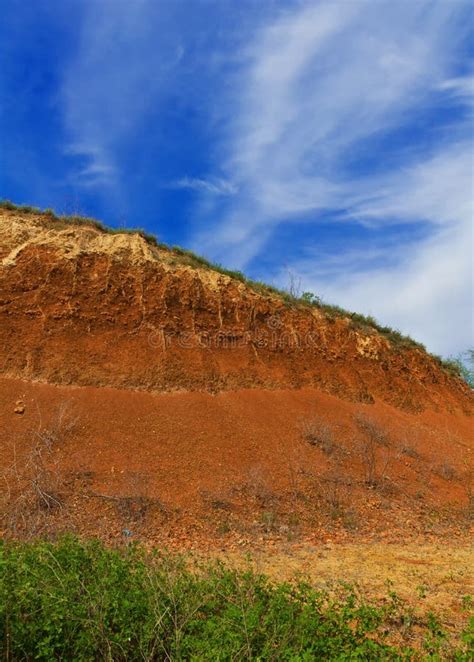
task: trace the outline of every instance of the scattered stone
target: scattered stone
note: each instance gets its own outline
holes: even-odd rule
[[[23,415],[25,411],[26,407],[23,401],[22,400],[18,400],[15,404],[14,414]]]

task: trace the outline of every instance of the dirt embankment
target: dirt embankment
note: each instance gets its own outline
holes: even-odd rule
[[[51,383],[117,387],[155,391],[184,390],[217,391],[242,388],[289,388],[311,386],[345,399],[367,404],[379,399],[410,412],[430,409],[468,414],[473,412],[473,400],[468,388],[459,380],[450,376],[423,350],[398,348],[378,333],[352,328],[349,319],[329,319],[321,310],[290,306],[275,296],[259,294],[242,283],[211,270],[183,265],[170,253],[150,245],[140,235],[109,235],[89,227],[56,225],[45,217],[0,210],[0,374]]]
[[[463,540],[468,534],[473,503],[473,454],[471,418],[428,410],[415,415],[381,402],[370,405],[345,401],[312,388],[263,390],[250,389],[213,394],[201,392],[149,393],[107,388],[57,386],[0,378],[0,475],[4,489],[0,494],[0,533],[19,535],[69,530],[121,542],[129,529],[136,538],[160,545],[201,548],[238,545],[250,549],[270,541],[306,540],[313,543],[351,539],[400,541],[415,536],[438,539],[449,534],[450,541]]]
[[[0,476],[5,489],[0,494],[0,536],[26,537],[70,531],[115,542],[140,540],[152,545],[201,550],[254,550],[263,547],[361,542],[413,540],[447,540],[465,546],[472,518],[473,490],[472,394],[462,381],[449,375],[434,359],[420,349],[396,346],[375,331],[355,329],[347,318],[330,319],[322,310],[286,303],[276,295],[260,293],[245,284],[210,269],[189,267],[177,254],[150,244],[138,235],[108,234],[96,229],[59,222],[45,216],[0,210]]]

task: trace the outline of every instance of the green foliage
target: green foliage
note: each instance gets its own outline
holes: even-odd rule
[[[419,660],[414,650],[390,646],[385,640],[391,623],[408,623],[396,594],[378,604],[367,603],[348,586],[337,600],[305,583],[273,585],[265,576],[248,571],[236,571],[215,563],[190,572],[182,558],[157,553],[149,555],[136,546],[110,550],[97,541],[81,542],[73,538],[64,538],[58,542],[4,543],[0,545],[0,640],[3,644],[4,659],[71,660],[287,660]],[[429,653],[437,654],[445,644],[445,636],[435,618],[430,615],[425,646]],[[471,640],[467,632],[458,651],[451,651],[453,659],[466,660]]]
[[[15,210],[23,213],[30,214],[41,214],[43,213],[39,208],[28,205],[17,205],[12,202],[8,200],[0,200],[0,208],[8,210]]]
[[[0,208],[8,210],[15,210],[19,207],[16,205],[8,200],[1,200],[0,203]]]
[[[451,357],[443,362],[451,373],[462,378],[470,387],[474,389],[474,349],[469,349],[455,357]]]
[[[75,225],[85,226],[92,227],[102,232],[108,232],[112,233],[113,231],[108,228],[102,223],[96,219],[91,217],[85,217],[77,215],[62,215],[53,219],[54,220],[58,220],[64,223]]]
[[[458,359],[452,358],[446,359],[441,359],[440,362],[444,367],[447,372],[453,376],[458,377],[464,377],[463,372],[465,369],[462,363]]]
[[[322,304],[320,297],[311,292],[307,291],[305,291],[301,296],[301,301],[310,305],[320,307]]]

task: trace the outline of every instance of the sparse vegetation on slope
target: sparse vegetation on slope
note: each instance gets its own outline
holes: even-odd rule
[[[371,316],[367,316],[346,310],[338,306],[323,302],[320,297],[310,292],[305,292],[300,295],[292,291],[286,291],[264,283],[247,278],[242,272],[228,269],[217,263],[212,262],[190,250],[175,246],[171,247],[158,241],[155,236],[141,229],[115,228],[110,228],[97,219],[75,215],[58,215],[51,209],[42,210],[28,205],[17,205],[7,200],[2,200],[0,204],[0,208],[27,214],[41,215],[57,224],[69,224],[87,226],[108,234],[138,234],[150,245],[170,253],[176,262],[195,268],[203,268],[212,270],[227,276],[242,283],[262,295],[275,295],[290,306],[315,308],[323,312],[328,319],[344,318],[348,320],[352,328],[362,330],[367,333],[377,332],[389,341],[395,348],[404,349],[416,349],[426,352],[424,345],[388,326],[381,325]],[[430,355],[451,376],[465,378],[465,374],[459,361],[451,360],[445,360],[438,356]]]
[[[267,577],[248,571],[237,571],[215,563],[190,569],[183,558],[156,553],[148,555],[138,547],[108,549],[98,542],[83,542],[67,537],[57,543],[38,542],[27,544],[12,543],[0,545],[0,632],[4,659],[71,660],[332,660],[408,660],[431,659],[469,660],[473,642],[472,632],[466,628],[459,642],[451,642],[434,614],[423,617],[409,609],[393,591],[379,602],[368,602],[349,586],[341,587],[338,598],[301,581],[297,584],[274,584]],[[410,645],[416,632],[420,648]]]
[[[469,386],[474,389],[474,349],[471,348],[460,354],[456,357],[451,357],[445,360],[443,364],[450,366],[453,372],[453,373],[461,375],[462,377]]]

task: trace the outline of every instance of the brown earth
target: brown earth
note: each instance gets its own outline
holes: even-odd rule
[[[192,268],[171,252],[151,245],[138,235],[114,234],[55,221],[45,216],[0,210],[0,414],[1,528],[4,536],[54,535],[65,530],[118,542],[135,540],[214,555],[224,552],[237,560],[248,551],[276,567],[301,568],[327,545],[337,543],[336,550],[375,550],[405,542],[407,549],[430,549],[443,544],[472,560],[469,541],[473,501],[473,393],[420,348],[401,348],[373,330],[355,328],[349,319],[331,319],[320,310],[286,303],[275,295],[258,293],[237,280],[205,268]]]
[[[410,411],[429,409],[467,414],[473,412],[473,399],[466,384],[446,373],[434,359],[420,349],[401,349],[374,331],[353,328],[349,319],[332,319],[316,308],[289,305],[276,296],[259,294],[246,285],[210,269],[185,266],[171,253],[150,245],[140,235],[106,234],[93,228],[56,223],[47,216],[0,210],[0,374],[52,383],[141,389],[151,391],[178,390],[207,390],[212,392],[241,388],[276,388],[312,386],[351,401],[370,403],[380,400]]]
[[[268,390],[247,389],[214,394],[199,392],[147,393],[120,389],[58,386],[0,378],[2,461],[10,501],[4,530],[27,534],[45,527],[59,527],[121,541],[125,528],[142,540],[180,547],[254,546],[269,541],[347,539],[354,537],[394,540],[421,535],[431,539],[446,534],[463,540],[468,534],[472,489],[471,418],[427,410],[418,414],[407,413],[383,402],[367,405],[345,401],[312,388]],[[38,504],[38,488],[58,500]],[[322,432],[322,442],[309,443]]]

